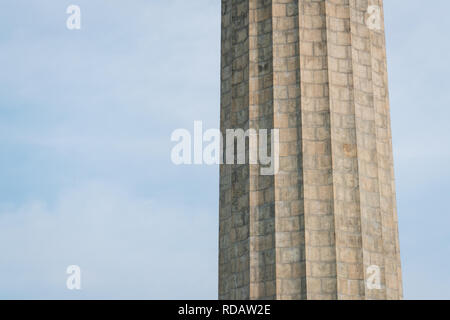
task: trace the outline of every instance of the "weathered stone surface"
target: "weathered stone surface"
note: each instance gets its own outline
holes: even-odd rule
[[[402,299],[402,290],[388,94],[384,28],[374,29],[366,25],[368,6],[379,6],[383,21],[382,0],[222,0],[222,69],[221,130],[239,128],[280,129],[280,171],[273,176],[260,176],[259,165],[222,165],[220,171],[220,215],[219,298],[224,299]],[[370,266],[379,266],[381,288],[373,289],[367,285]]]

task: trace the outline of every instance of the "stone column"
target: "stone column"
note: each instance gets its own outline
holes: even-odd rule
[[[221,129],[225,138],[227,129],[277,129],[279,133],[279,171],[271,176],[261,175],[260,164],[222,164],[220,171],[219,299],[402,299],[402,290],[390,123],[382,0],[222,0]]]

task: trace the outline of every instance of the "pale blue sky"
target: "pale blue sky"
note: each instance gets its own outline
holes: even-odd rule
[[[4,0],[0,5],[0,298],[192,298],[216,299],[217,288],[218,168],[202,166],[174,166],[170,160],[170,134],[177,128],[192,129],[194,120],[203,120],[205,128],[216,128],[219,122],[220,0],[136,0],[130,1],[92,0],[50,1]],[[450,127],[447,123],[450,117],[449,62],[450,43],[448,39],[450,3],[446,0],[385,0],[385,7],[392,119],[405,293],[406,298],[450,298],[450,221],[448,196],[450,192]],[[68,291],[65,286],[67,266],[74,264],[82,268],[82,291]],[[77,31],[66,30],[66,7],[71,4],[80,5],[82,14],[82,29]]]

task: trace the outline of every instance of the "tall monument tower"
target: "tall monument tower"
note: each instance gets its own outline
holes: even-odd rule
[[[220,175],[219,299],[402,299],[402,287],[395,193],[382,0],[222,0],[221,130],[234,129],[279,129],[279,171],[270,176],[262,176],[257,164],[222,165]]]

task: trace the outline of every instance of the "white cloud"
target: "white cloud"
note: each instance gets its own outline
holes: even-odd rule
[[[0,267],[1,298],[169,298],[216,298],[217,258],[217,245],[213,239],[217,239],[217,228],[210,228],[216,225],[216,212],[209,212],[203,209],[177,205],[176,199],[171,203],[159,203],[154,199],[143,199],[137,198],[118,188],[99,183],[91,183],[62,192],[54,203],[31,202],[18,208],[3,208],[0,214],[0,249],[2,253]],[[74,264],[82,267],[82,292],[72,292],[65,289],[66,267]]]

